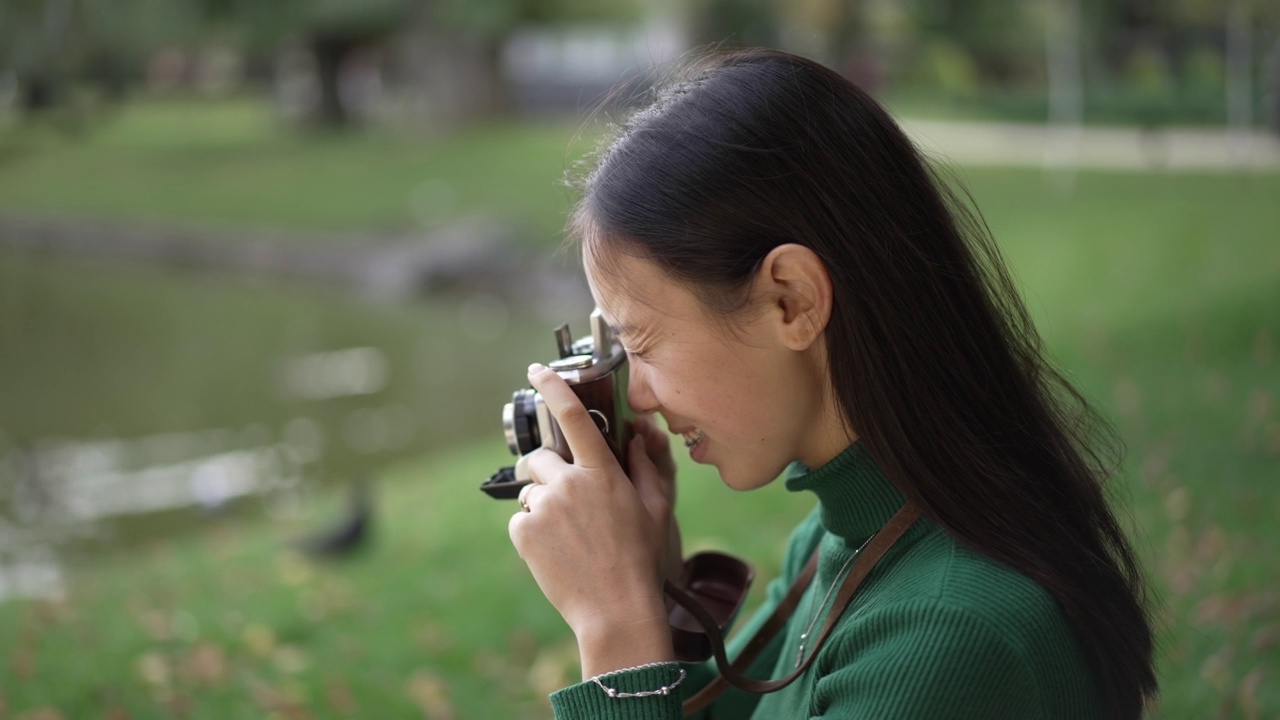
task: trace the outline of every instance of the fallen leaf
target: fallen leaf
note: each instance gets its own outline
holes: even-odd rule
[[[518,664],[514,663],[511,657],[505,654],[487,650],[480,650],[474,653],[470,665],[475,676],[487,678],[500,683],[504,678],[508,678],[529,664],[528,660]]]
[[[1205,379],[1204,392],[1205,398],[1213,404],[1220,404],[1226,400],[1230,394],[1230,382],[1227,376],[1218,371],[1211,371]]]
[[[256,704],[262,709],[269,712],[267,717],[282,720],[308,720],[311,716],[302,699],[302,692],[296,687],[284,687],[280,688],[272,687],[262,683],[256,683],[250,690]]]
[[[1205,659],[1201,666],[1200,675],[1214,690],[1220,693],[1225,693],[1231,684],[1231,666],[1233,654],[1230,648],[1226,648]]]
[[[453,720],[455,715],[453,706],[448,696],[446,683],[438,674],[426,669],[418,669],[406,680],[406,691],[410,698],[429,720]]]
[[[1164,507],[1169,518],[1174,523],[1181,523],[1185,521],[1190,512],[1192,502],[1190,490],[1185,487],[1177,487],[1167,494],[1164,499]]]
[[[1155,489],[1168,472],[1169,468],[1168,454],[1164,452],[1153,452],[1144,458],[1140,467],[1140,474],[1146,487]]]
[[[243,642],[250,652],[261,657],[265,657],[271,654],[276,644],[275,636],[272,629],[264,625],[255,623],[248,626],[243,633]]]
[[[1200,623],[1209,624],[1216,624],[1231,627],[1236,626],[1248,616],[1249,598],[1240,596],[1230,596],[1222,594],[1214,594],[1203,599],[1196,608],[1196,615]]]
[[[346,680],[335,676],[329,676],[325,682],[325,697],[330,707],[344,715],[353,715],[356,710],[356,703],[355,698]]]
[[[160,653],[152,651],[143,654],[136,659],[135,667],[138,674],[147,684],[159,686],[167,685],[171,676],[169,661]]]
[[[289,674],[296,674],[306,669],[308,661],[302,650],[295,646],[287,645],[280,645],[273,654],[273,662],[280,671]]]
[[[277,564],[277,571],[283,584],[296,587],[310,583],[314,576],[314,572],[311,565],[299,554],[290,552],[280,555]]]
[[[19,648],[14,654],[11,660],[11,666],[14,676],[26,680],[32,680],[35,676],[35,672],[37,656],[34,650],[24,646]]]
[[[427,622],[418,626],[414,633],[414,638],[421,647],[428,651],[437,651],[452,643],[448,631],[441,623]]]
[[[1166,552],[1161,564],[1161,570],[1166,579],[1173,594],[1179,596],[1188,594],[1196,585],[1203,572],[1203,564],[1195,559],[1192,554],[1192,541],[1190,531],[1183,525],[1176,525],[1171,529],[1166,541]]]
[[[1248,399],[1248,419],[1251,424],[1257,425],[1269,420],[1274,412],[1276,403],[1274,397],[1267,389],[1259,387],[1252,390]]]
[[[193,648],[186,656],[183,663],[184,676],[195,683],[206,685],[216,685],[224,682],[227,675],[226,661],[221,647],[211,642],[202,642]]]
[[[49,625],[67,623],[75,618],[74,608],[66,597],[58,597],[54,598],[43,598],[34,605],[37,615],[44,624]]]
[[[1227,549],[1227,536],[1221,527],[1215,525],[1210,527],[1198,537],[1195,552],[1196,561],[1205,564],[1213,563],[1222,557]]]
[[[1263,445],[1264,451],[1267,457],[1276,458],[1280,457],[1280,421],[1274,421],[1268,423],[1263,431]]]
[[[192,707],[192,701],[188,695],[181,693],[173,693],[166,698],[163,704],[171,717],[181,718],[186,717],[191,713]]]
[[[1122,378],[1116,381],[1113,393],[1115,406],[1121,415],[1128,416],[1136,416],[1141,413],[1142,405],[1142,394],[1136,382],[1129,378]]]
[[[1254,338],[1253,349],[1254,360],[1257,365],[1261,367],[1266,367],[1270,365],[1274,358],[1275,354],[1275,349],[1268,330],[1264,328],[1258,331]]]
[[[29,711],[17,716],[14,720],[64,720],[64,716],[60,711],[55,708],[46,707]]]
[[[1251,642],[1251,648],[1260,653],[1265,652],[1280,645],[1280,623],[1271,623],[1258,630],[1254,635]]]
[[[572,677],[577,673],[580,659],[576,642],[563,642],[557,645],[545,648],[539,653],[529,669],[527,683],[533,690],[544,695],[569,684]]]
[[[170,614],[157,609],[150,609],[143,612],[140,621],[148,636],[155,642],[166,642],[172,639],[174,634]]]
[[[1257,720],[1262,717],[1261,704],[1257,697],[1257,692],[1262,680],[1262,671],[1261,667],[1255,667],[1242,681],[1238,687],[1236,695],[1237,702],[1246,720]]]

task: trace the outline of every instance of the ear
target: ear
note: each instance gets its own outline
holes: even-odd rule
[[[821,337],[830,319],[832,307],[832,284],[824,263],[810,248],[796,244],[784,244],[774,248],[762,262],[755,279],[756,287],[762,302],[766,304],[765,315],[775,326],[784,345],[793,350],[806,350]]]

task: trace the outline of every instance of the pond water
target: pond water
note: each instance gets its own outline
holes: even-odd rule
[[[500,427],[500,407],[524,381],[524,368],[532,361],[549,359],[554,348],[551,330],[559,321],[585,320],[590,303],[556,308],[507,301],[498,289],[476,289],[412,303],[379,303],[313,287],[2,251],[0,255],[0,595],[39,595],[60,583],[51,557],[107,549],[189,526],[192,514],[251,504],[272,513],[291,514],[311,487],[369,477],[386,464],[460,442],[492,437],[496,464],[508,461]],[[457,483],[459,492],[473,492],[483,478],[425,478],[421,481]]]

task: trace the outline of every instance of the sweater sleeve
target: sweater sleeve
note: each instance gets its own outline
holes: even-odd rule
[[[593,682],[583,682],[557,691],[549,696],[556,720],[665,720],[683,718],[682,703],[712,681],[718,673],[713,659],[702,664],[683,666],[687,674],[677,691],[665,696],[659,695],[637,698],[611,698]],[[726,653],[733,659],[774,610],[824,534],[816,510],[794,529],[787,545],[781,575],[769,583],[763,603],[727,644]],[[671,665],[661,668],[648,668],[609,675],[605,684],[628,692],[652,690],[672,684],[679,676],[679,669]],[[760,697],[730,688],[708,708],[691,717],[696,720],[741,719],[750,717]],[[766,677],[775,664],[784,640],[781,632],[761,654],[747,673],[753,677]]]
[[[939,718],[1000,720],[1004,719],[1035,720],[1045,717],[1034,675],[1018,647],[990,622],[959,609],[922,601],[875,612],[856,623],[859,627],[845,634],[837,647],[827,647],[815,667],[821,674],[813,689],[811,716],[832,720]]]

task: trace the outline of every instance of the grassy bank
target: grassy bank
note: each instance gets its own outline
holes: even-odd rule
[[[536,243],[557,243],[569,196],[561,181],[566,165],[568,131],[564,125],[488,124],[442,138],[387,131],[333,135],[300,132],[282,124],[263,104],[244,102],[204,103],[150,103],[126,106],[77,139],[60,138],[40,129],[0,135],[0,211],[113,221],[259,227],[332,231],[404,231],[475,212],[491,213],[518,226]]]

